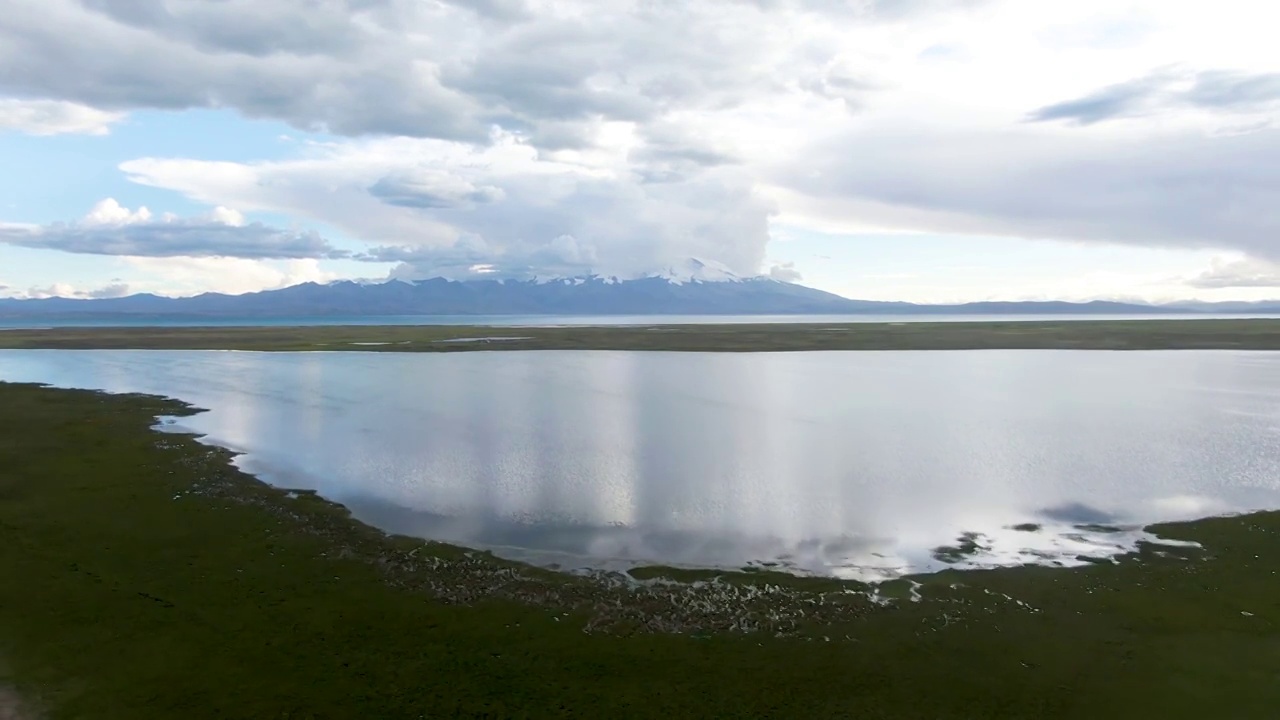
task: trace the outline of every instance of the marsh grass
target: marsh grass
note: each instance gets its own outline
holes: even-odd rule
[[[1144,320],[763,324],[562,327],[402,326],[228,327],[132,327],[17,329],[0,332],[0,348],[117,349],[226,349],[276,351],[451,352],[531,350],[644,350],[725,352],[847,350],[1065,349],[1137,350],[1146,349],[1280,349],[1280,319],[1207,319],[1203,320]]]

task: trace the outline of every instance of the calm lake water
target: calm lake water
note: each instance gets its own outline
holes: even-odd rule
[[[310,488],[351,507],[358,518],[393,531],[492,549],[502,555],[566,568],[613,567],[651,563],[733,567],[773,562],[805,572],[872,578],[945,567],[949,558],[935,550],[977,532],[978,552],[957,558],[961,567],[1032,562],[1073,564],[1077,555],[1108,556],[1133,546],[1147,522],[1280,507],[1280,354],[1219,351],[1134,352],[1024,351],[702,354],[599,352],[500,352],[445,354],[176,352],[161,351],[0,351],[0,379],[175,396],[212,410],[178,423],[243,453],[240,466],[280,486]],[[1036,532],[1012,529],[1028,522],[1041,526]]]

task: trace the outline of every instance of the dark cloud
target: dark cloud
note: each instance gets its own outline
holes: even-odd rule
[[[0,227],[0,243],[81,254],[156,257],[232,257],[256,259],[343,258],[347,253],[334,248],[316,233],[280,230],[260,223],[230,225],[211,220],[191,219],[187,220],[153,221],[115,224],[109,223],[54,224],[35,228],[15,227]]]
[[[1029,114],[1028,120],[1035,122],[1067,120],[1080,125],[1088,125],[1107,120],[1141,114],[1150,108],[1153,100],[1165,90],[1172,79],[1166,75],[1153,75],[1109,86],[1079,98],[1042,107]]]
[[[653,123],[641,128],[638,134],[643,142],[629,153],[628,159],[636,168],[645,182],[673,182],[694,176],[705,169],[734,164],[739,161],[737,156],[718,142],[714,128],[708,129],[676,125],[669,123]]]
[[[1250,112],[1264,108],[1280,100],[1280,73],[1253,74],[1219,70],[1199,72],[1193,75],[1163,69],[1144,77],[1109,86],[1079,98],[1039,108],[1028,115],[1028,120],[1034,122],[1065,120],[1082,126],[1119,118],[1139,116],[1172,109],[1191,108],[1224,113]]]
[[[382,178],[369,188],[369,193],[383,202],[394,206],[424,209],[454,209],[492,203],[502,199],[503,193],[499,188],[492,186],[477,186],[448,174],[419,171],[389,175]]]
[[[220,0],[214,2],[159,0],[81,0],[82,5],[119,23],[190,44],[203,50],[234,53],[260,57],[281,54],[306,56],[353,52],[365,42],[365,34],[354,20],[365,21],[376,19],[394,6],[390,3],[337,1],[311,3],[304,13],[287,3],[265,2],[258,0]]]
[[[0,14],[0,92],[27,97],[74,101],[100,110],[230,108],[252,117],[280,119],[300,128],[347,135],[386,134],[487,143],[495,126],[521,133],[537,147],[570,148],[588,144],[592,127],[602,120],[644,122],[677,110],[735,107],[762,92],[793,91],[798,85],[855,102],[865,90],[862,79],[844,72],[797,82],[793,60],[804,54],[805,67],[839,53],[840,47],[792,47],[794,40],[771,32],[779,19],[729,0],[700,3],[636,3],[606,0],[584,15],[571,7],[547,4],[535,12],[522,0],[423,2],[416,0],[44,0],[19,3]],[[840,12],[865,21],[965,6],[971,3],[936,1],[850,3],[805,1],[778,5],[785,12]],[[762,53],[776,61],[763,67]]]
[[[787,9],[846,18],[857,18],[884,21],[899,21],[927,13],[968,10],[987,4],[990,0],[739,0],[740,4],[752,6],[767,11]]]
[[[471,11],[484,18],[498,21],[509,22],[529,19],[532,15],[532,11],[526,0],[448,0],[449,4]]]
[[[377,0],[320,3],[174,0],[130,2],[99,0],[88,8],[68,0],[51,0],[8,7],[0,18],[0,91],[22,95],[72,100],[106,110],[210,108],[233,108],[253,117],[279,118],[304,129],[323,129],[342,134],[383,133],[484,141],[489,130],[477,103],[438,82],[438,67],[420,57],[403,28],[426,21],[424,4]],[[447,53],[448,37],[438,39],[439,48]]]
[[[536,57],[513,52],[464,52],[455,39],[476,36],[459,17],[474,17],[468,10],[432,13],[428,4],[390,0],[338,1],[325,3],[171,0],[86,0],[83,6],[62,0],[8,7],[0,21],[0,92],[72,100],[108,110],[139,108],[233,108],[253,117],[279,118],[307,130],[322,129],[341,134],[391,134],[485,142],[489,124],[513,113],[537,116],[575,117],[594,112],[635,115],[640,98],[587,90],[578,82],[567,88],[559,80],[538,75]],[[456,88],[441,82],[443,60],[448,59]],[[416,28],[432,39],[425,45],[406,29]]]
[[[558,121],[579,120],[600,116],[621,120],[641,121],[653,116],[658,105],[622,77],[609,75],[618,48],[611,47],[607,32],[581,21],[533,24],[514,30],[507,38],[470,64],[449,64],[442,77],[446,84],[470,96],[481,98],[505,126],[535,119]]]

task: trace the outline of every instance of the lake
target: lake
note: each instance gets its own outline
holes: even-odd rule
[[[165,426],[207,434],[205,441],[241,451],[239,467],[279,486],[312,489],[351,508],[356,517],[387,530],[493,550],[499,555],[567,569],[621,568],[643,563],[715,568],[771,563],[797,572],[873,579],[952,566],[978,567],[1032,562],[1069,565],[1126,551],[1146,536],[1142,524],[1280,506],[1280,354],[1226,351],[988,351],[940,352],[657,353],[561,351],[433,354],[116,351],[0,351],[0,379],[173,396],[211,410]]]

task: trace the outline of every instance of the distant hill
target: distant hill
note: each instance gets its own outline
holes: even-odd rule
[[[1226,314],[1234,313],[1247,314],[1280,314],[1280,300],[1250,302],[1240,301],[1210,302],[1196,301],[1185,301],[1171,305],[1187,311]]]
[[[344,281],[327,284],[306,283],[276,290],[236,295],[209,293],[187,298],[169,298],[146,294],[108,299],[70,299],[0,300],[0,317],[94,317],[127,316],[268,318],[273,317],[346,317],[402,315],[494,315],[829,314],[996,314],[1159,314],[1197,312],[1268,312],[1253,306],[1156,306],[1110,302],[984,302],[953,305],[924,305],[908,303],[855,300],[795,284],[770,279],[725,277],[715,280],[660,276],[629,280],[593,276],[544,281],[482,280],[452,281],[439,278],[411,283],[399,281],[372,284]],[[1280,312],[1280,303],[1269,311]]]

